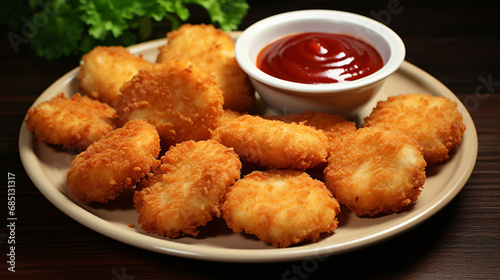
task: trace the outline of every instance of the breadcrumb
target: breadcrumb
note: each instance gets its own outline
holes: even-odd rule
[[[251,111],[255,97],[255,92],[246,73],[240,67],[236,60],[234,50],[235,43],[228,34],[217,28],[212,25],[199,24],[199,25],[184,24],[179,28],[168,33],[167,36],[167,44],[159,48],[160,52],[157,59],[158,63],[163,63],[174,60],[183,60],[188,61],[201,68],[213,75],[218,86],[223,93],[224,99],[224,109],[229,109],[240,112],[247,112]]]
[[[326,161],[327,153],[327,138],[324,133],[311,127],[300,124],[292,123],[288,124],[277,120],[269,120],[258,116],[248,115],[243,115],[233,120],[226,123],[217,129],[215,135],[214,139],[229,147],[231,147],[243,158],[249,162],[256,163],[269,168],[286,168],[303,170],[314,167]]]
[[[337,216],[340,212],[339,204],[321,181],[313,179],[305,172],[296,170],[282,170],[272,169],[265,171],[254,171],[238,181],[228,190],[223,208],[223,216],[229,228],[236,232],[243,232],[254,235],[265,242],[277,247],[286,247],[306,240],[315,241],[319,238],[321,233],[332,232],[337,226]]]
[[[117,117],[116,111],[106,104],[76,93],[69,99],[62,93],[52,99],[44,102],[28,110],[28,117],[25,122],[28,130],[34,133],[38,141],[62,146],[77,150],[85,150],[89,145],[105,136],[110,132],[116,128],[115,121]]]
[[[122,46],[112,46],[108,47],[102,46],[98,46],[82,57],[80,68],[77,78],[80,82],[80,89],[83,93],[108,104],[112,105],[115,100],[120,94],[119,90],[123,83],[129,80],[141,69],[151,66],[152,63],[140,57],[135,56]]]
[[[80,202],[87,204],[93,201],[104,203],[114,199],[126,190],[131,188],[151,171],[155,170],[159,164],[158,156],[160,151],[160,143],[159,136],[154,126],[140,120],[133,120],[125,124],[122,128],[118,128],[110,133],[104,138],[91,144],[87,150],[77,155],[67,172],[67,183],[72,193]]]
[[[191,235],[196,236],[199,232],[199,228],[214,218],[221,216],[220,208],[223,202],[223,198],[228,187],[236,181],[240,176],[241,163],[236,153],[232,150],[212,140],[206,141],[188,141],[172,146],[161,159],[161,166],[152,176],[144,180],[139,184],[134,196],[134,205],[139,215],[138,220],[143,230],[164,236],[174,238],[185,235]]]
[[[449,152],[460,144],[461,140],[466,128],[463,122],[463,117],[457,108],[457,104],[445,97],[439,97],[419,93],[415,94],[407,94],[389,97],[386,101],[379,101],[369,116],[365,118],[362,127],[383,127],[388,129],[397,130],[415,139],[423,148],[423,154],[426,161],[429,165],[439,162],[449,158]]]
[[[345,136],[333,150],[328,160],[327,166],[324,172],[327,187],[340,202],[345,205],[358,216],[368,216],[372,217],[382,213],[388,214],[401,211],[408,206],[416,202],[425,182],[425,171],[426,163],[421,153],[422,149],[415,140],[397,131],[393,131],[375,127],[359,129],[356,133]]]
[[[151,67],[140,70],[138,74],[124,85],[121,89],[122,94],[118,99],[116,107],[119,117],[119,123],[122,124],[133,119],[142,119],[154,125],[160,135],[162,145],[165,149],[174,144],[189,140],[205,140],[210,138],[213,132],[220,124],[223,113],[223,101],[222,92],[217,88],[212,76],[188,62],[180,61],[173,61],[166,63],[156,64]]]

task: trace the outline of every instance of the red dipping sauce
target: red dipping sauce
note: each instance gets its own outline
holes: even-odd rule
[[[279,39],[265,47],[260,53],[257,59],[257,67],[268,74],[281,79],[294,82],[310,84],[329,83],[333,83],[356,80],[369,75],[382,68],[383,62],[379,53],[370,45],[358,39],[347,35],[341,34],[311,32],[309,33],[301,33],[292,35]]]

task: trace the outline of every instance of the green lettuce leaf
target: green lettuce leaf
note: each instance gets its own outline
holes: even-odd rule
[[[211,23],[225,31],[237,30],[238,25],[246,14],[248,7],[246,0],[58,0],[48,1],[41,4],[34,0],[28,0],[28,6],[31,13],[31,17],[24,29],[31,28],[30,38],[22,38],[23,42],[29,39],[30,44],[38,55],[50,60],[71,55],[81,55],[98,45],[120,45],[127,46],[150,38],[154,26],[153,22],[164,22],[173,29],[177,28],[183,23],[189,21],[190,13],[189,6],[198,5],[207,10]],[[7,19],[3,21],[11,21]]]
[[[79,19],[77,10],[73,9],[63,0],[56,0],[44,6],[44,10],[34,14],[32,18],[25,26],[34,30],[30,39],[30,44],[38,56],[51,60],[66,56],[74,55],[79,50],[79,46],[81,39],[84,35],[85,27],[84,23]],[[46,18],[45,26],[40,23],[45,22]]]
[[[229,31],[236,30],[244,17],[246,14],[249,7],[245,0],[218,0],[220,1],[212,0],[188,0],[189,2],[198,4],[203,7],[207,10],[213,23],[217,23],[223,31]]]

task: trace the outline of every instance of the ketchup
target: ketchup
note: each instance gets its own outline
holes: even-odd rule
[[[383,62],[379,53],[370,45],[349,35],[329,33],[310,32],[291,35],[281,38],[265,47],[260,53],[257,59],[257,67],[266,73],[278,78],[294,82],[310,84],[327,83],[332,83],[355,80],[369,75],[382,68]]]

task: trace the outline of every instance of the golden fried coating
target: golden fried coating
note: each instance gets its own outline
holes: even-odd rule
[[[253,234],[263,241],[277,247],[286,247],[307,240],[316,241],[321,233],[332,232],[337,226],[337,216],[340,212],[339,204],[321,181],[313,179],[305,172],[296,170],[282,170],[272,169],[265,171],[255,171],[247,175],[230,187],[226,195],[226,200],[223,206],[223,216],[229,228],[238,233],[243,231],[248,234]]]
[[[425,181],[425,171],[426,163],[421,153],[422,149],[415,140],[397,131],[386,130],[381,128],[371,127],[359,129],[356,133],[345,136],[332,151],[328,161],[327,167],[324,171],[326,183],[328,188],[338,200],[356,214],[360,216],[368,216],[372,217],[380,213],[388,214],[400,211],[417,200]]]
[[[460,144],[462,136],[466,128],[463,122],[463,117],[457,108],[457,104],[445,97],[439,97],[422,94],[405,94],[403,95],[389,97],[386,101],[379,101],[377,105],[369,116],[365,118],[364,123],[361,127],[382,127],[400,131],[416,139],[419,144],[423,147],[423,155],[428,165],[433,164],[449,158],[449,152]]]
[[[52,99],[44,102],[28,110],[28,117],[25,122],[29,131],[33,132],[39,141],[80,150],[84,150],[92,143],[102,138],[111,131],[116,128],[115,121],[117,116],[115,110],[106,104],[90,98],[86,96],[81,96],[78,92],[69,99],[62,93]]]
[[[323,132],[307,126],[300,124],[293,123],[289,124],[276,120],[269,120],[258,116],[244,115],[224,124],[216,130],[214,138],[224,145],[234,148],[237,153],[248,162],[256,163],[271,168],[287,168],[303,170],[314,167],[321,163],[326,162],[327,152],[327,138]]]
[[[356,123],[347,120],[343,117],[339,115],[322,112],[314,112],[310,110],[302,113],[297,114],[291,113],[279,118],[286,123],[291,123],[293,122],[298,123],[318,129],[323,131],[328,138],[328,144],[330,149],[340,141],[342,137],[349,134],[357,132]]]
[[[131,79],[140,69],[148,67],[152,65],[152,63],[142,58],[131,54],[128,50],[121,46],[111,47],[105,47],[97,46],[91,51],[83,56],[77,78],[80,82],[80,88],[82,92],[105,103],[112,105],[114,101],[120,94],[120,87],[127,81]]]
[[[233,120],[243,115],[243,114],[229,109],[225,109],[221,120],[221,124],[223,124]]]
[[[120,124],[132,119],[142,119],[154,125],[159,132],[163,147],[167,148],[171,145],[189,140],[205,140],[210,138],[214,129],[219,126],[223,112],[223,100],[222,93],[216,86],[211,75],[187,62],[179,61],[172,61],[167,63],[157,64],[142,70],[121,88],[122,95],[118,99],[116,105]]]
[[[132,120],[124,125],[122,128],[118,128],[110,133],[104,138],[90,145],[87,150],[79,154],[72,163],[67,173],[67,184],[70,188],[73,195],[80,201],[85,204],[95,201],[103,203],[114,199],[126,190],[132,188],[139,180],[158,167],[159,163],[158,157],[160,150],[160,142],[158,133],[154,127],[146,122],[139,120]]]
[[[167,237],[174,238],[184,235],[198,235],[199,227],[203,226],[215,216],[220,217],[223,198],[228,187],[236,181],[240,176],[241,163],[236,153],[231,149],[211,140],[197,142],[188,141],[172,146],[161,159],[161,166],[153,175],[139,184],[134,196],[134,204],[139,214],[138,220],[142,229],[152,233],[156,233]]]
[[[214,75],[218,87],[222,90],[224,97],[224,109],[229,109],[240,112],[246,112],[250,111],[253,105],[255,96],[254,90],[247,75],[239,66],[236,60],[234,50],[234,43],[229,35],[216,28],[212,25],[206,25],[202,24],[198,25],[185,24],[176,30],[167,33],[167,44],[159,48],[160,52],[157,59],[158,63],[162,63],[174,60],[186,60]]]
[[[111,105],[118,95],[120,94],[119,89],[124,83],[132,78],[141,68],[149,67],[152,63],[132,54],[123,47],[119,46],[107,47],[97,46],[91,51],[83,56],[81,62],[80,71],[76,77],[80,82],[80,90],[84,93],[103,102],[107,103]]]

